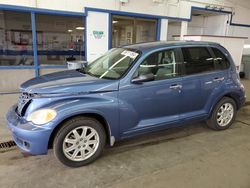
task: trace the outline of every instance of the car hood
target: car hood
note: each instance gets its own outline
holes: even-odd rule
[[[68,71],[63,71],[45,75],[29,80],[22,84],[20,87],[21,92],[40,94],[70,94],[81,93],[102,92],[106,92],[118,90],[118,82],[120,82],[116,80],[100,79],[80,72],[75,70],[66,70]]]

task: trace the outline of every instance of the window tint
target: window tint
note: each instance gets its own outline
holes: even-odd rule
[[[179,57],[178,55],[176,51],[177,50],[165,50],[167,51],[162,51],[154,53],[148,56],[142,63],[139,68],[136,72],[134,76],[135,77],[142,75],[150,74],[150,73],[154,74],[155,78],[155,80],[159,80],[171,78],[175,77],[180,75],[180,69],[179,71],[180,63]]]
[[[215,65],[215,69],[218,70],[224,70],[228,68],[229,68],[230,63],[229,62],[225,55],[218,49],[216,48],[212,48],[213,51],[215,56],[215,62],[214,60]]]
[[[191,47],[187,48],[182,48],[183,55],[184,61],[184,67],[186,75],[195,74],[212,71],[214,70],[214,65],[213,58],[206,47]]]

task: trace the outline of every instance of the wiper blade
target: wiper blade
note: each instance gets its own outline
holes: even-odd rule
[[[75,70],[78,71],[82,73],[87,74],[87,73],[84,68],[79,69]]]
[[[99,75],[95,75],[90,72],[86,71],[85,68],[81,68],[83,69],[77,69],[77,71],[81,72],[81,73],[90,75],[91,76],[99,78]]]

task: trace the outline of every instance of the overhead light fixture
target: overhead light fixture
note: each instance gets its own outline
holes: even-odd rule
[[[249,49],[250,48],[250,44],[245,44],[244,47],[245,49]]]
[[[117,20],[113,20],[112,23],[114,24],[119,22]]]
[[[205,8],[207,9],[220,11],[224,10],[224,7],[220,6],[207,5]]]
[[[77,30],[84,30],[86,28],[82,27],[76,27]]]
[[[121,3],[128,3],[130,1],[128,0],[120,0]]]
[[[153,0],[153,4],[154,3],[162,4],[163,2],[163,0]]]
[[[130,1],[128,0],[119,0],[122,6],[126,6],[124,5],[126,4]]]
[[[68,32],[72,32],[74,30],[69,29]]]

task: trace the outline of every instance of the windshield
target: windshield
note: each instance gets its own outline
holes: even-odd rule
[[[118,79],[122,77],[131,66],[135,60],[139,55],[139,51],[134,49],[116,48],[110,50],[105,54],[88,65],[84,70],[85,73],[100,78],[114,79]]]

